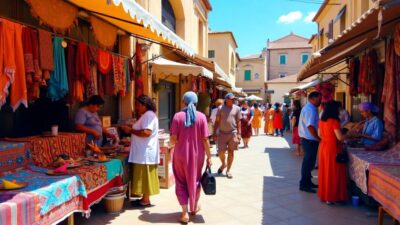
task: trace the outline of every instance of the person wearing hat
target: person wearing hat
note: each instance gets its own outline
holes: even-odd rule
[[[361,143],[367,146],[374,144],[379,141],[383,139],[383,135],[384,129],[383,123],[375,114],[379,112],[379,108],[375,105],[370,102],[364,102],[359,105],[359,108],[361,116],[366,119],[363,129],[361,134],[357,135],[357,137],[361,138]]]
[[[228,93],[225,97],[224,105],[218,110],[214,128],[214,136],[213,134],[214,141],[218,142],[219,156],[222,163],[221,167],[218,170],[218,174],[222,174],[225,168],[227,168],[226,173],[227,178],[231,179],[233,177],[230,171],[233,162],[234,156],[234,150],[237,150],[240,142],[241,136],[241,121],[242,116],[240,108],[235,104],[236,97],[232,93]],[[225,151],[228,150],[228,158],[226,164],[225,157]],[[216,131],[218,130],[218,140],[217,140]]]

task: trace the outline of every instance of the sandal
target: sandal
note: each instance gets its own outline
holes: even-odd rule
[[[232,179],[233,177],[231,173],[230,172],[226,172],[226,175],[228,179]]]
[[[225,166],[221,166],[218,170],[217,172],[218,174],[222,174],[224,169],[225,169]]]
[[[179,220],[180,223],[183,224],[188,224],[189,222],[189,217],[181,217]]]
[[[201,206],[199,205],[198,204],[196,211],[189,213],[193,216],[194,216],[201,210]]]

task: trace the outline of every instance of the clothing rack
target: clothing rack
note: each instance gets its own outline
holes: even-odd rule
[[[25,27],[27,27],[38,30],[40,29],[42,30],[46,30],[45,29],[32,25],[21,22],[14,19],[3,17],[0,16],[0,23],[3,19],[11,21],[15,23],[18,23]],[[61,37],[64,39],[74,42],[83,42],[85,41],[75,39],[70,37],[64,36],[60,34],[47,30],[45,31],[47,31],[51,33],[53,37],[57,37],[55,36]],[[112,54],[117,55],[124,58],[133,59],[134,56],[131,57],[117,53],[111,51],[105,50],[102,48],[98,46],[96,46],[92,44],[86,43],[88,46],[92,46],[99,49],[109,52]]]

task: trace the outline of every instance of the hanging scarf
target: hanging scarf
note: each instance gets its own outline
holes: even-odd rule
[[[196,112],[197,112],[195,104],[197,104],[198,100],[196,93],[189,91],[184,94],[183,99],[187,107],[182,110],[186,113],[185,127],[189,127],[193,125],[195,123],[196,119]]]
[[[53,54],[52,35],[50,32],[40,29],[39,30],[39,58],[40,68],[45,71],[43,71],[43,78],[46,80],[50,79],[50,71],[54,71]]]
[[[62,99],[67,93],[68,95],[68,80],[67,76],[65,60],[64,51],[61,44],[63,40],[61,37],[54,37],[53,44],[54,66],[54,71],[52,71],[49,82],[47,96],[53,100],[54,101],[55,101]]]

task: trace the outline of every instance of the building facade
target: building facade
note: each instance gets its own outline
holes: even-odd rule
[[[312,46],[308,43],[308,39],[292,33],[279,39],[271,42],[267,40],[266,56],[267,58],[267,81],[292,75],[297,73],[302,66],[308,59],[312,51]]]
[[[238,46],[234,36],[232,32],[228,31],[224,32],[208,32],[208,53],[207,57],[211,60],[215,61],[222,69],[229,78],[230,82],[233,86],[235,85],[236,73],[236,69],[238,64],[239,58],[237,57],[236,50]]]
[[[244,92],[248,95],[255,95],[260,97],[266,100],[266,91],[265,87],[266,75],[266,59],[263,54],[259,54],[251,55],[239,58],[241,59],[238,65],[238,69],[236,75],[236,86],[243,88],[242,92]]]

